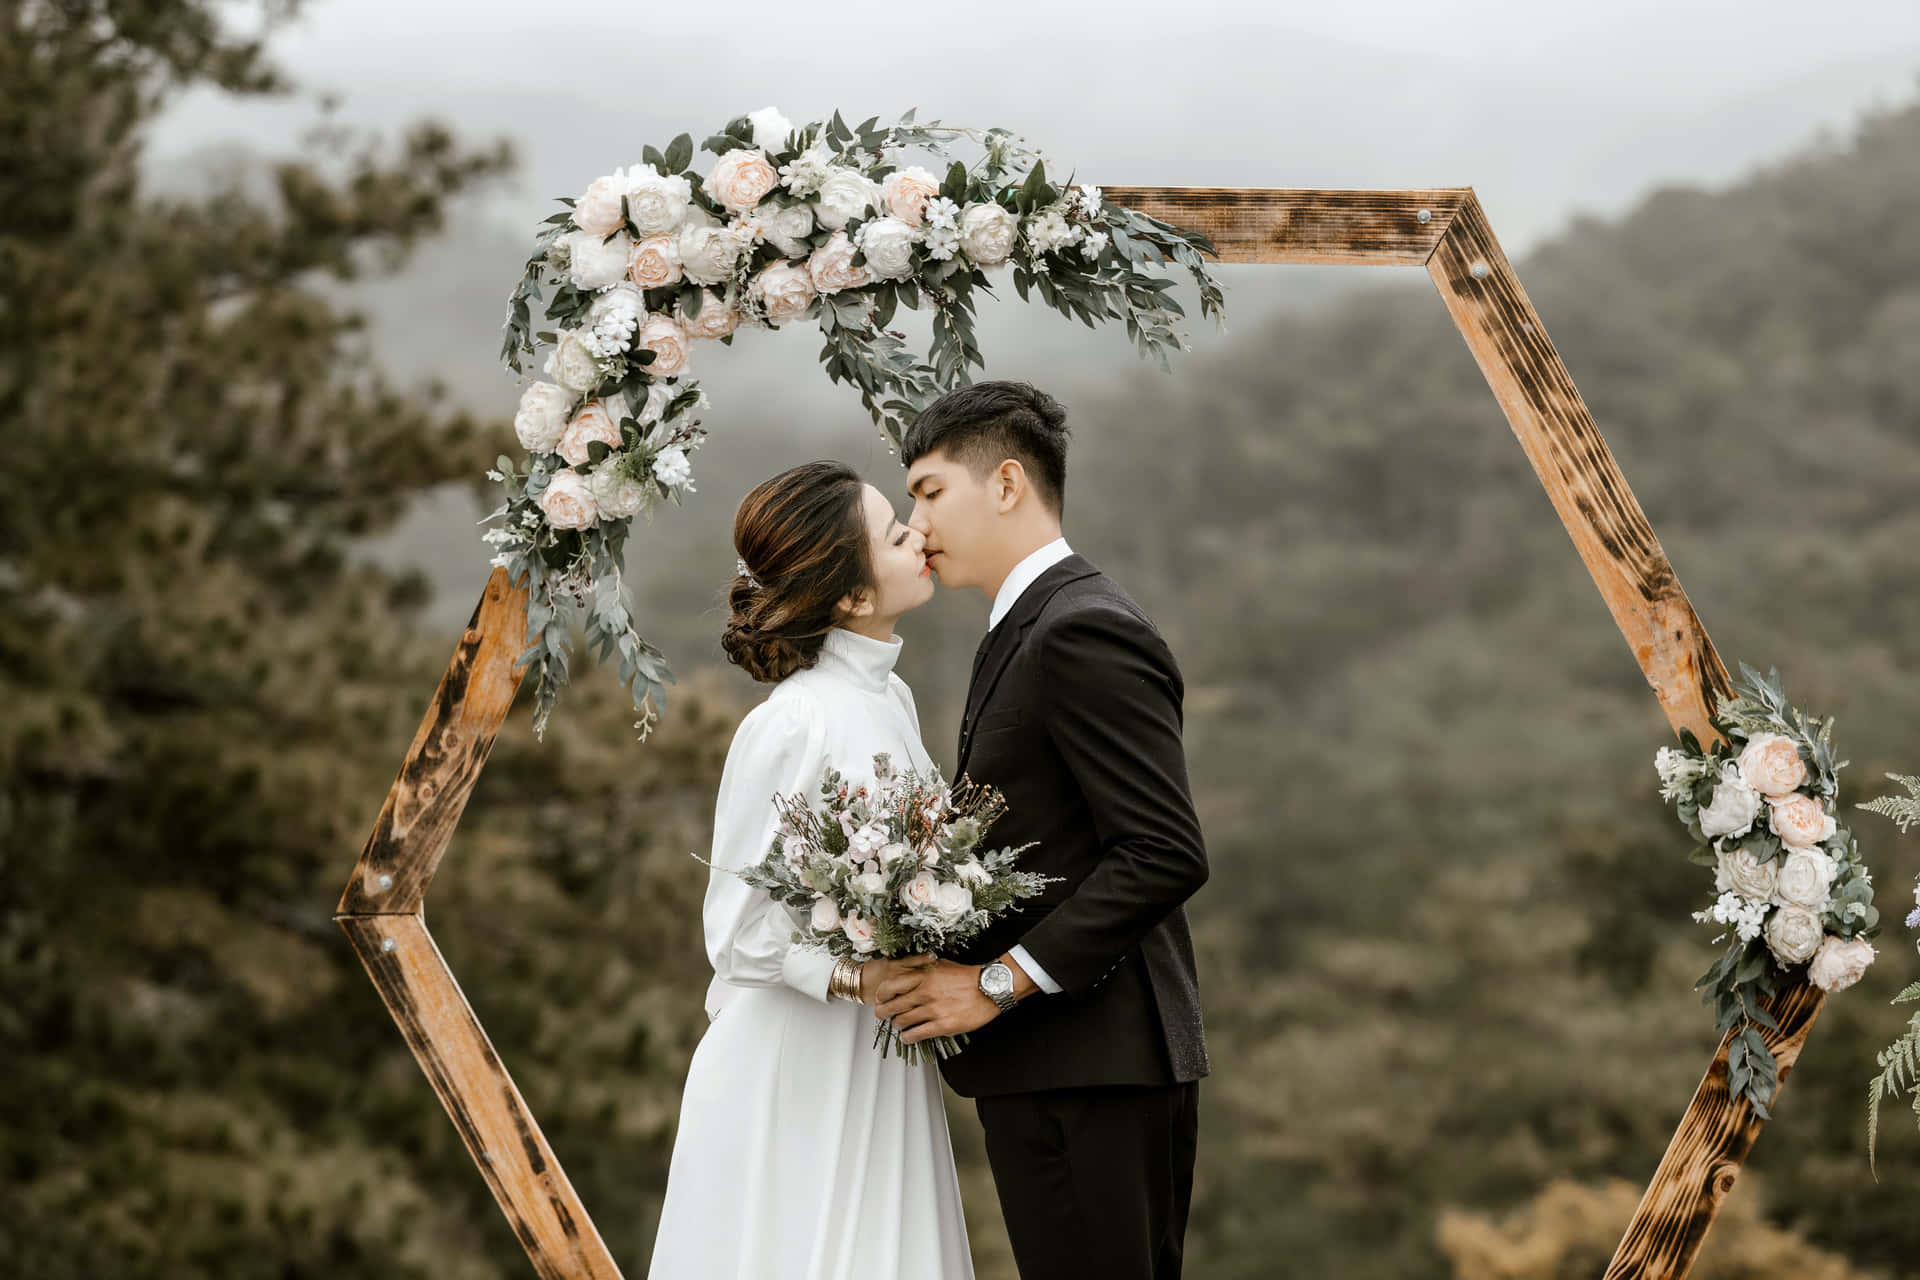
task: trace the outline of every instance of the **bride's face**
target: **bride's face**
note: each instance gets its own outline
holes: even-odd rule
[[[868,534],[873,583],[866,602],[872,610],[860,610],[870,616],[894,619],[927,602],[935,592],[934,578],[927,564],[922,533],[901,522],[885,494],[871,485],[865,485],[862,502]]]

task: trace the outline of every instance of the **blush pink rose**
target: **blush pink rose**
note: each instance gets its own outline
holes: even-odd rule
[[[1793,740],[1778,733],[1759,733],[1750,738],[1737,759],[1742,778],[1752,787],[1768,797],[1779,797],[1794,792],[1808,781],[1808,772]]]
[[[939,192],[939,181],[930,173],[920,166],[911,166],[888,175],[881,184],[881,197],[891,215],[910,226],[917,227],[923,225],[927,203]]]
[[[763,151],[757,148],[740,148],[726,153],[715,164],[703,184],[703,189],[729,211],[738,214],[753,209],[778,183],[778,175]]]
[[[738,325],[739,313],[727,307],[722,297],[710,289],[703,292],[701,308],[697,316],[688,319],[683,310],[679,317],[681,327],[689,339],[716,340],[732,333]]]
[[[805,264],[778,262],[768,266],[754,277],[750,287],[751,296],[758,302],[768,323],[776,326],[803,317],[815,299],[816,291],[811,275]]]
[[[622,199],[627,188],[624,179],[609,175],[596,179],[576,202],[572,211],[573,224],[590,235],[603,237],[623,226]]]
[[[685,370],[688,361],[687,334],[671,316],[659,313],[650,313],[633,340],[635,348],[654,352],[654,360],[643,367],[651,377],[672,377]]]
[[[563,471],[554,475],[537,501],[551,526],[558,529],[581,529],[593,525],[598,517],[597,505],[585,476],[573,471]]]
[[[900,888],[899,895],[902,903],[909,911],[932,908],[936,902],[940,885],[938,880],[928,871],[922,870]]]
[[[674,250],[674,237],[670,235],[659,235],[636,241],[629,256],[628,277],[634,284],[644,289],[656,288],[678,283],[682,278],[683,272]]]
[[[558,442],[557,450],[572,467],[590,462],[589,444],[597,440],[607,444],[616,451],[622,447],[621,433],[611,413],[602,401],[597,399],[584,404],[575,414]]]
[[[849,288],[858,288],[871,283],[873,278],[865,266],[855,266],[852,262],[856,249],[844,231],[836,231],[827,243],[813,250],[807,261],[807,268],[816,291],[822,295],[833,294]]]
[[[1875,957],[1876,951],[1865,938],[1859,937],[1848,940],[1827,936],[1809,966],[1809,980],[1816,986],[1828,992],[1840,991],[1858,982]]]
[[[1767,799],[1772,830],[1788,845],[1811,848],[1832,837],[1837,829],[1835,820],[1819,801],[1799,792],[1780,797]]]
[[[862,953],[871,953],[876,946],[874,921],[855,913],[847,915],[842,923],[842,929],[855,950]]]

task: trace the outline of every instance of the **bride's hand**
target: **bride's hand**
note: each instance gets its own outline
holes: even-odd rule
[[[936,963],[936,958],[929,953],[895,958],[875,958],[865,961],[860,967],[860,997],[863,1003],[875,1006],[914,990]]]

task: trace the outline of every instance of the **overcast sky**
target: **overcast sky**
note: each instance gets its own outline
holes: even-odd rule
[[[772,3],[763,0],[677,5],[598,0],[536,5],[480,0],[319,0],[273,39],[279,61],[306,86],[342,93],[348,120],[389,124],[434,114],[474,137],[508,132],[523,143],[522,185],[495,206],[517,228],[596,176],[685,129],[698,139],[733,115],[772,103],[800,122],[840,107],[851,120],[918,107],[923,118],[1015,128],[1094,182],[1294,186],[1475,185],[1509,248],[1520,251],[1578,210],[1614,212],[1660,181],[1725,181],[1826,127],[1844,130],[1862,108],[1913,98],[1920,64],[1920,4],[1913,0],[1607,0],[1597,5],[1535,0],[1390,0],[1354,5],[1291,5],[1270,0],[1185,0],[1172,4],[968,0],[968,4]],[[154,134],[158,157],[225,140],[281,147],[315,115],[310,101],[234,106],[200,94],[179,102]]]

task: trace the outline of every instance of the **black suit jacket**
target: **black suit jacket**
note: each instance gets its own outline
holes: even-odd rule
[[[1129,595],[1078,554],[1051,567],[1032,584],[988,637],[976,662],[961,733],[957,772],[1002,791],[1009,809],[987,832],[985,848],[1039,842],[1022,857],[1023,868],[1061,879],[988,928],[958,958],[982,964],[1020,943],[1063,989],[1060,994],[1037,993],[972,1034],[965,1051],[941,1064],[947,1082],[964,1097],[1105,1084],[1167,1084],[1197,1080],[1208,1072],[1190,931],[1182,905],[1207,879],[1206,851],[1190,795],[1182,738],[1183,677],[1156,627]]]

